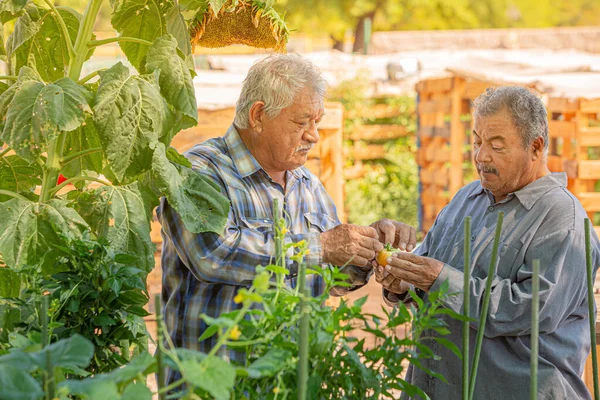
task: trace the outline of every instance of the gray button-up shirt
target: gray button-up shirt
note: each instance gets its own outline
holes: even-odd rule
[[[548,174],[495,204],[493,196],[476,181],[461,189],[446,208],[440,213],[421,246],[414,253],[443,261],[445,265],[431,290],[439,289],[442,282],[449,281],[450,293],[461,293],[446,299],[445,305],[458,313],[463,313],[463,273],[464,217],[471,216],[472,275],[468,289],[471,295],[471,317],[478,320],[486,283],[498,212],[505,213],[500,245],[497,272],[493,277],[491,297],[478,372],[474,398],[488,400],[529,399],[532,266],[533,259],[540,259],[539,362],[538,399],[591,399],[590,395],[581,378],[590,347],[590,340],[587,302],[584,221],[587,215],[578,200],[566,188],[566,174]],[[460,399],[462,376],[459,357],[440,345],[428,340],[427,343],[441,357],[440,361],[427,360],[424,365],[445,376],[449,384],[430,377],[419,369],[410,367],[406,379],[421,388],[433,399]],[[462,349],[462,333],[461,322],[445,317],[451,333],[447,337]],[[593,264],[596,269],[600,263],[600,245],[597,235],[592,231]],[[470,338],[470,356],[472,361],[478,322],[472,322]]]

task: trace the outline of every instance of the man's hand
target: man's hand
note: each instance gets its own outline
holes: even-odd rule
[[[384,267],[380,265],[374,266],[375,272],[375,277],[377,282],[381,284],[383,288],[393,293],[400,294],[404,293],[410,289],[410,285],[395,276],[389,272],[385,271]]]
[[[427,257],[420,256],[410,253],[398,252],[393,254],[388,260],[385,270],[395,277],[412,284],[416,287],[425,291],[429,290],[443,268],[444,264],[440,261]]]
[[[369,225],[377,231],[379,241],[384,244],[391,243],[393,247],[397,248],[403,251],[412,251],[416,244],[416,231],[414,227],[400,222],[388,219],[383,219]]]
[[[321,244],[323,252],[323,262],[339,266],[349,264],[361,267],[370,266],[370,260],[373,260],[378,252],[383,249],[383,245],[379,242],[377,231],[373,228],[360,226],[349,224],[341,224],[321,234]]]

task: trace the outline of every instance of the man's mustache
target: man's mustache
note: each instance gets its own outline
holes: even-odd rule
[[[497,175],[499,174],[498,170],[494,167],[490,165],[481,164],[477,164],[477,167],[480,172],[491,173]]]
[[[304,151],[309,150],[310,150],[315,146],[313,145],[301,145],[303,146],[299,146],[296,148],[296,152]]]

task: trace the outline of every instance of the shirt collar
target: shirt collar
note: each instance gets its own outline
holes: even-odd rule
[[[549,191],[557,187],[566,187],[567,181],[566,173],[561,172],[559,173],[552,173],[536,180],[528,185],[517,191],[509,194],[508,197],[512,195],[517,198],[520,202],[527,210],[531,210],[531,209],[538,199]],[[489,191],[479,184],[478,187],[467,198],[473,198],[484,193],[488,193]],[[493,199],[493,195],[489,194]]]
[[[239,175],[243,178],[247,177],[257,172],[262,169],[262,167],[246,146],[234,125],[232,124],[227,131],[224,138],[230,155]],[[298,179],[303,178],[310,179],[310,174],[305,167],[300,167],[289,172]]]

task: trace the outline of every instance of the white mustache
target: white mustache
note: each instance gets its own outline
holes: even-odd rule
[[[478,164],[478,169],[482,172],[489,173],[493,173],[497,175],[498,175],[498,171],[495,167],[482,164]]]
[[[313,145],[303,145],[305,146],[300,146],[296,148],[296,152],[304,151],[306,150],[310,150],[315,146]]]

